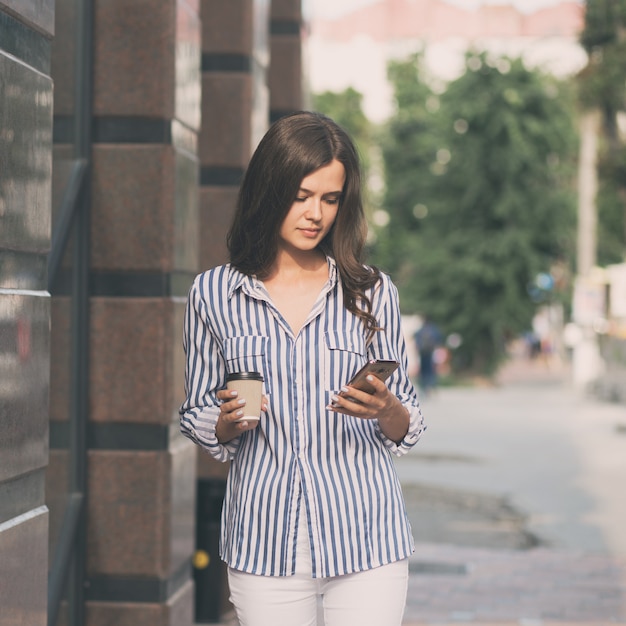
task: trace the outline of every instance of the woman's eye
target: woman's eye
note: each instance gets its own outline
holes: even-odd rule
[[[330,205],[335,205],[339,203],[339,198],[328,198],[327,200],[326,198],[326,203]]]
[[[296,202],[305,202],[307,199],[307,197],[296,197]]]

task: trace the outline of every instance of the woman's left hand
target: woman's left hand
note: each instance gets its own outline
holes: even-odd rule
[[[377,419],[381,429],[385,435],[394,441],[400,442],[407,433],[409,424],[409,414],[396,396],[392,394],[384,382],[369,374],[367,380],[375,390],[373,394],[367,393],[350,386],[342,387],[341,394],[333,395],[331,404],[326,408],[337,413],[342,413],[363,419]]]

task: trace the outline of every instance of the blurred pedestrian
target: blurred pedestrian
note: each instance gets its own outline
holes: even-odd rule
[[[404,454],[418,441],[424,429],[416,393],[408,377],[397,290],[387,275],[362,263],[362,253],[366,234],[357,151],[347,134],[329,118],[312,112],[301,112],[278,119],[260,142],[245,174],[228,240],[230,263],[199,274],[190,291],[185,319],[186,399],[181,408],[181,430],[220,461],[231,461],[222,515],[220,555],[227,562],[231,599],[242,626],[316,625],[317,599],[322,598],[326,626],[400,626],[407,594],[408,558],[415,548],[393,457]],[[244,399],[225,389],[226,374],[247,369],[262,372],[266,394],[260,420],[242,420]],[[370,359],[398,360],[400,366],[385,383],[372,377],[373,395],[346,385],[360,367]]]
[[[415,332],[414,337],[415,344],[419,355],[419,362],[418,383],[421,393],[425,396],[437,387],[438,380],[437,364],[434,358],[436,350],[443,345],[444,341],[443,335],[437,325],[426,314],[423,318],[422,326]]]

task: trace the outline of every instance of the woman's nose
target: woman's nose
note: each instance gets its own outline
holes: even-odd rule
[[[321,199],[311,197],[307,205],[307,210],[305,213],[305,217],[312,220],[317,220],[321,219],[322,213],[322,203]]]

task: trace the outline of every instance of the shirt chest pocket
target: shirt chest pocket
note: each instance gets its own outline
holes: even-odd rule
[[[267,365],[268,337],[255,335],[256,336],[238,336],[225,338],[223,342],[223,351],[228,373],[247,372],[252,371],[261,373],[263,375],[265,388],[270,387],[270,373]]]
[[[363,366],[367,358],[366,352],[365,337],[360,332],[330,331],[325,333],[325,343],[324,376],[326,388],[332,391],[337,391]]]

